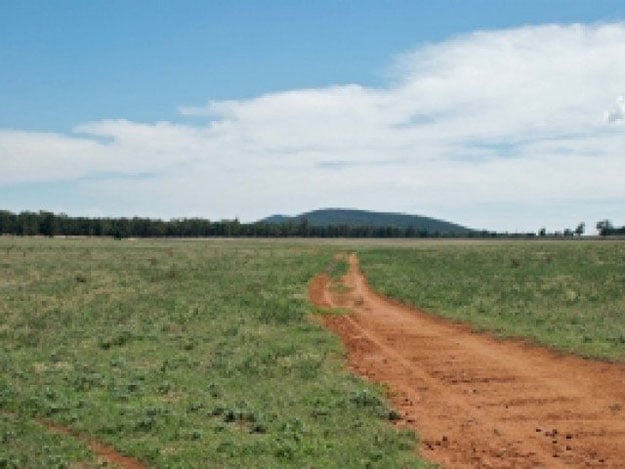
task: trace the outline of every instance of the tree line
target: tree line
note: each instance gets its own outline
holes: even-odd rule
[[[307,218],[283,223],[268,223],[264,222],[242,223],[237,219],[216,221],[200,218],[185,218],[166,220],[139,217],[127,218],[72,217],[65,214],[56,214],[46,211],[14,213],[6,210],[0,210],[0,235],[5,234],[24,236],[54,236],[58,235],[73,236],[109,236],[118,239],[130,237],[302,237],[337,238],[345,237],[360,238],[426,238],[449,237],[492,238],[496,237],[517,238],[528,238],[535,237],[537,233],[500,233],[483,230],[461,233],[430,231],[413,227],[403,228],[392,226],[357,226],[342,224],[319,226],[309,224]],[[597,223],[596,228],[601,236],[625,235],[625,227],[614,227],[608,219]],[[576,230],[567,230],[550,234],[543,229],[539,231],[538,236],[581,236],[584,230],[584,224],[580,224]]]
[[[313,226],[305,219],[283,223],[241,223],[238,219],[214,221],[200,218],[186,218],[166,220],[136,217],[123,218],[74,217],[63,214],[56,214],[47,211],[14,213],[0,209],[0,234],[9,234],[21,236],[37,235],[44,236],[64,235],[69,236],[109,236],[119,239],[129,237],[311,237],[332,238],[345,237],[368,238],[402,238],[449,237],[460,236],[448,233],[430,232],[424,229],[410,228],[341,225]],[[469,233],[469,236],[492,236],[496,234],[485,231]]]
[[[620,235],[625,235],[625,226],[619,227],[615,227],[609,219],[608,219],[597,222],[596,227],[597,230],[601,236]]]

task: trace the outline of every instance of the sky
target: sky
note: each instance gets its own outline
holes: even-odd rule
[[[301,1],[26,1],[0,1],[0,210],[51,210],[72,215],[231,218],[249,222],[276,213],[293,214],[324,207],[342,207],[410,213],[445,219],[474,228],[515,232],[574,228],[583,220],[591,229],[598,220],[609,219],[616,225],[625,225],[625,5],[620,1],[502,0],[411,1],[371,0]]]

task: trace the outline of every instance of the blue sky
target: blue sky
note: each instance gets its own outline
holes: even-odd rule
[[[625,224],[621,208],[625,193],[618,190],[591,193],[606,174],[587,170],[601,165],[609,173],[620,171],[622,162],[615,149],[624,135],[619,117],[604,128],[598,124],[604,113],[619,113],[619,95],[624,92],[623,69],[616,45],[625,14],[622,1],[333,1],[196,2],[112,1],[0,2],[0,173],[0,206],[14,210],[52,209],[72,214],[231,217],[251,220],[275,212],[294,213],[327,205],[403,211],[447,218],[479,228],[514,230],[559,229],[585,219],[590,225],[603,216]],[[598,114],[584,122],[549,116],[550,126],[530,125],[545,108],[504,129],[477,124],[498,114],[474,115],[471,103],[492,103],[519,116],[509,92],[485,96],[472,89],[457,94],[471,78],[461,76],[445,90],[422,88],[441,95],[435,103],[410,92],[452,70],[466,69],[456,54],[467,54],[479,74],[491,65],[480,51],[497,49],[502,40],[510,42],[511,65],[524,74],[530,62],[557,63],[564,46],[568,62],[559,71],[576,97],[590,86],[603,90],[569,105],[555,98],[548,109]],[[550,186],[550,179],[530,176],[557,167],[561,154],[573,154],[578,170],[552,184],[579,184],[581,194]],[[416,127],[433,121],[431,133],[402,134],[403,148],[381,131],[397,124],[384,121],[386,109],[399,120],[404,111],[412,116],[403,125]],[[372,136],[380,129],[379,138],[361,142],[352,126],[352,107]],[[345,124],[345,137],[330,138],[322,122]],[[529,72],[527,82],[554,71],[546,66]],[[536,148],[554,155],[549,161],[535,161]],[[501,197],[497,180],[518,190]],[[582,158],[591,151],[606,158],[593,164]],[[456,125],[475,129],[475,136],[455,133]],[[533,101],[550,102],[530,93],[526,108],[534,109]],[[287,145],[276,145],[282,132],[294,140]],[[230,177],[240,194],[219,184]],[[520,174],[526,175],[525,187],[541,196],[527,197]],[[411,99],[412,109],[402,110],[402,99]],[[450,114],[449,128],[435,126]],[[535,49],[537,56],[524,56],[527,48]],[[503,58],[499,64],[503,75],[508,69]],[[276,141],[257,139],[265,136],[276,134]],[[487,77],[484,86],[499,87]],[[301,127],[290,125],[302,115]],[[493,163],[481,169],[475,161]],[[449,185],[464,189],[452,194]],[[284,109],[299,109],[294,117]],[[492,32],[485,39],[477,31]],[[258,142],[251,150],[245,142]],[[563,28],[548,29],[554,22]]]

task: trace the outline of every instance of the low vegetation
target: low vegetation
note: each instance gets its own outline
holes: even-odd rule
[[[346,371],[343,349],[337,339],[310,320],[306,289],[309,278],[328,267],[335,277],[345,270],[344,262],[334,260],[336,248],[300,243],[289,244],[261,241],[117,241],[102,239],[72,240],[0,237],[0,439],[0,467],[66,467],[78,462],[88,468],[98,461],[80,441],[46,431],[41,422],[53,422],[108,444],[155,467],[308,467],[341,466],[412,467],[421,465],[414,453],[415,437],[388,424],[396,415],[383,400],[383,392]]]
[[[395,429],[389,422],[399,417],[385,402],[382,391],[347,372],[341,343],[309,318],[312,308],[306,298],[307,282],[322,270],[335,279],[347,271],[346,259],[335,254],[356,249],[372,286],[387,295],[502,336],[524,337],[564,350],[595,357],[625,361],[625,243],[584,241],[358,242],[208,240],[188,241],[17,238],[0,236],[0,467],[92,467],[101,464],[81,440],[47,430],[47,421],[108,444],[155,467],[265,466],[348,466],[411,467],[423,465],[415,456],[415,435]]]
[[[42,468],[58,468],[67,467],[69,461],[80,461],[84,468],[99,467],[97,459],[86,447],[83,443],[70,436],[51,431],[43,425],[34,421],[28,416],[23,416],[11,414],[0,414],[0,468],[21,468],[25,467]]]
[[[418,306],[432,313],[473,324],[476,329],[489,331],[501,336],[523,337],[561,350],[573,352],[586,356],[625,361],[625,242],[571,241],[565,242],[508,241],[502,242],[417,243],[401,248],[364,248],[360,250],[361,267],[376,290],[406,303]]]

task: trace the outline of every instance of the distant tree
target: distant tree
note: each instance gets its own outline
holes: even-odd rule
[[[17,216],[9,211],[4,210],[0,210],[0,234],[15,234],[16,230],[16,224]]]
[[[56,231],[56,222],[54,213],[41,211],[39,213],[39,233],[44,236],[53,237]]]
[[[21,235],[35,235],[40,234],[39,217],[37,213],[26,211],[19,213],[17,217],[17,225],[16,234]]]
[[[127,220],[123,218],[121,219],[115,219],[112,224],[111,230],[111,234],[114,239],[120,240],[129,236]]]
[[[547,233],[546,232],[546,228],[544,227],[540,229],[538,233],[540,237],[545,237]]]
[[[568,237],[573,236],[574,231],[569,228],[566,228],[563,233],[564,236]]]
[[[585,222],[580,222],[576,228],[575,230],[575,234],[578,236],[582,236],[584,234],[585,230]]]
[[[609,234],[613,229],[613,226],[610,220],[605,219],[598,222],[597,221],[596,228],[601,236],[605,236]]]
[[[307,217],[303,217],[300,221],[299,225],[297,229],[297,234],[300,236],[308,236],[310,233],[310,225]]]

